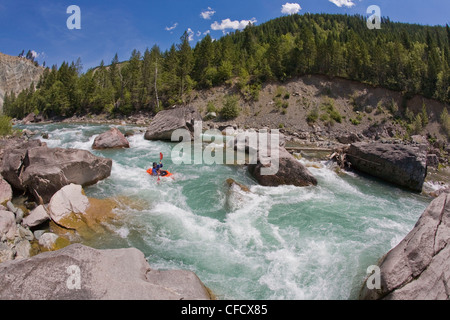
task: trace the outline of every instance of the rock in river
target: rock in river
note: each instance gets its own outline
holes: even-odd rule
[[[193,137],[194,125],[195,121],[200,121],[202,120],[201,116],[194,107],[185,106],[183,107],[177,107],[161,111],[153,119],[144,136],[146,140],[162,140],[171,141],[172,135],[173,132],[178,129],[184,129],[191,133],[191,138]]]
[[[309,170],[296,159],[284,148],[280,146],[279,151],[279,169],[275,174],[265,175],[263,174],[262,169],[266,167],[270,167],[270,165],[264,165],[258,160],[258,164],[249,164],[248,169],[250,174],[263,186],[269,186],[292,185],[302,187],[314,185],[317,185],[317,179],[311,174]]]
[[[120,130],[114,127],[108,131],[96,137],[92,146],[93,149],[113,149],[128,148],[130,147],[129,142],[124,135]]]
[[[45,145],[34,144],[31,146],[25,144],[9,152],[5,152],[2,165],[1,172],[4,178],[15,188],[22,191],[28,190],[36,199],[43,203],[47,203],[54,194],[63,187],[72,183],[84,186],[92,185],[110,176],[112,167],[112,160],[96,156],[86,150],[53,148],[49,148]]]
[[[360,293],[360,299],[418,300],[449,300],[450,265],[450,190],[448,190],[432,201],[419,219],[412,231],[394,248],[387,253],[381,260],[379,264],[380,272],[380,289],[370,289],[365,283]]]
[[[362,142],[352,144],[348,150],[347,155],[347,159],[353,168],[395,184],[416,191],[421,192],[425,178],[427,174],[427,160],[426,149],[419,146],[411,146],[399,144],[393,144],[374,142],[369,143]]]

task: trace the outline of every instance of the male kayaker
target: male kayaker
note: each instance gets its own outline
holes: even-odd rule
[[[161,175],[161,171],[160,170],[163,166],[162,162],[160,161],[159,165],[155,162],[153,162],[152,174],[153,176],[157,176]]]

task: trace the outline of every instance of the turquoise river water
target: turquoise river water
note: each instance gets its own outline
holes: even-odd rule
[[[276,299],[298,300],[307,299],[356,299],[369,266],[376,264],[379,258],[399,242],[412,228],[431,199],[354,173],[336,174],[324,161],[308,168],[318,180],[318,187],[297,188],[292,186],[270,187],[259,186],[249,175],[245,167],[230,165],[173,165],[170,155],[175,143],[143,140],[143,131],[129,137],[131,148],[122,150],[96,151],[90,148],[97,135],[109,129],[106,125],[49,124],[45,125],[28,125],[27,129],[49,133],[48,139],[42,139],[51,147],[76,148],[88,150],[97,155],[114,159],[112,173],[109,178],[85,189],[87,196],[99,198],[115,198],[125,203],[117,213],[119,218],[107,227],[112,231],[86,243],[97,248],[135,247],[143,251],[152,267],[158,269],[191,269],[221,299],[265,300]],[[159,161],[159,152],[164,154],[163,167],[174,173],[174,177],[157,180],[145,173],[153,161]],[[229,177],[250,187],[251,194],[237,189],[229,189],[225,182]],[[143,129],[131,126],[118,126],[122,131]],[[312,164],[307,160],[299,160],[308,165]]]

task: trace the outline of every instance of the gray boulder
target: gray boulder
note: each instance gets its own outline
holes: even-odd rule
[[[0,264],[0,299],[23,300],[180,300],[211,299],[209,291],[194,273],[187,271],[162,271],[152,270],[142,252],[134,248],[122,249],[98,250],[79,244],[73,244],[61,250],[43,253],[28,259],[7,262]]]
[[[39,206],[32,210],[29,215],[24,218],[22,222],[23,225],[27,227],[35,227],[45,222],[50,219],[49,215],[47,211],[43,205],[39,205]]]
[[[360,142],[351,145],[346,153],[347,161],[351,163],[351,167],[368,174],[382,179],[395,184],[418,192],[422,191],[423,184],[427,173],[427,158],[426,149],[419,146],[411,146],[399,144],[393,144],[374,142],[370,143]]]
[[[128,148],[130,147],[129,142],[119,129],[113,127],[108,131],[96,137],[92,146],[93,149],[99,149],[97,150],[106,149],[113,149]]]
[[[43,203],[48,203],[52,195],[63,187],[72,183],[86,186],[94,184],[106,178],[111,174],[112,164],[112,160],[95,156],[88,151],[73,149],[49,148],[45,145],[28,147],[28,144],[24,144],[14,152],[10,154],[6,153],[3,159],[1,172],[5,179],[16,189],[29,192],[39,201]]]
[[[1,174],[6,181],[15,189],[21,191],[25,191],[25,188],[20,178],[20,176],[24,169],[23,162],[28,150],[37,147],[42,147],[47,145],[39,140],[30,140],[26,142],[19,140],[10,140],[9,143],[5,149],[3,149],[3,155],[1,167]]]
[[[294,186],[302,187],[316,185],[318,184],[317,180],[305,166],[304,166],[296,159],[284,148],[280,146],[279,151],[279,169],[275,174],[265,175],[260,171],[264,168],[269,168],[270,164],[265,165],[258,159],[257,164],[249,164],[248,167],[249,172],[261,185],[266,186],[295,185]]]
[[[379,263],[381,279],[381,289],[369,289],[365,282],[360,294],[360,299],[418,300],[446,300],[450,298],[448,285],[450,278],[450,190],[448,190],[432,201],[419,219],[412,231],[394,248],[383,257]]]
[[[155,116],[147,130],[144,137],[147,140],[162,140],[171,141],[172,135],[173,132],[178,129],[184,129],[191,133],[191,139],[193,138],[194,126],[195,121],[203,121],[200,114],[193,106],[185,106],[183,107],[177,107],[161,111]]]

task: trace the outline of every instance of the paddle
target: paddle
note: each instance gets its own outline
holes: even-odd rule
[[[160,151],[160,162],[161,162],[163,158],[163,155]],[[158,174],[158,178],[157,182],[161,181],[160,180],[160,176]]]

